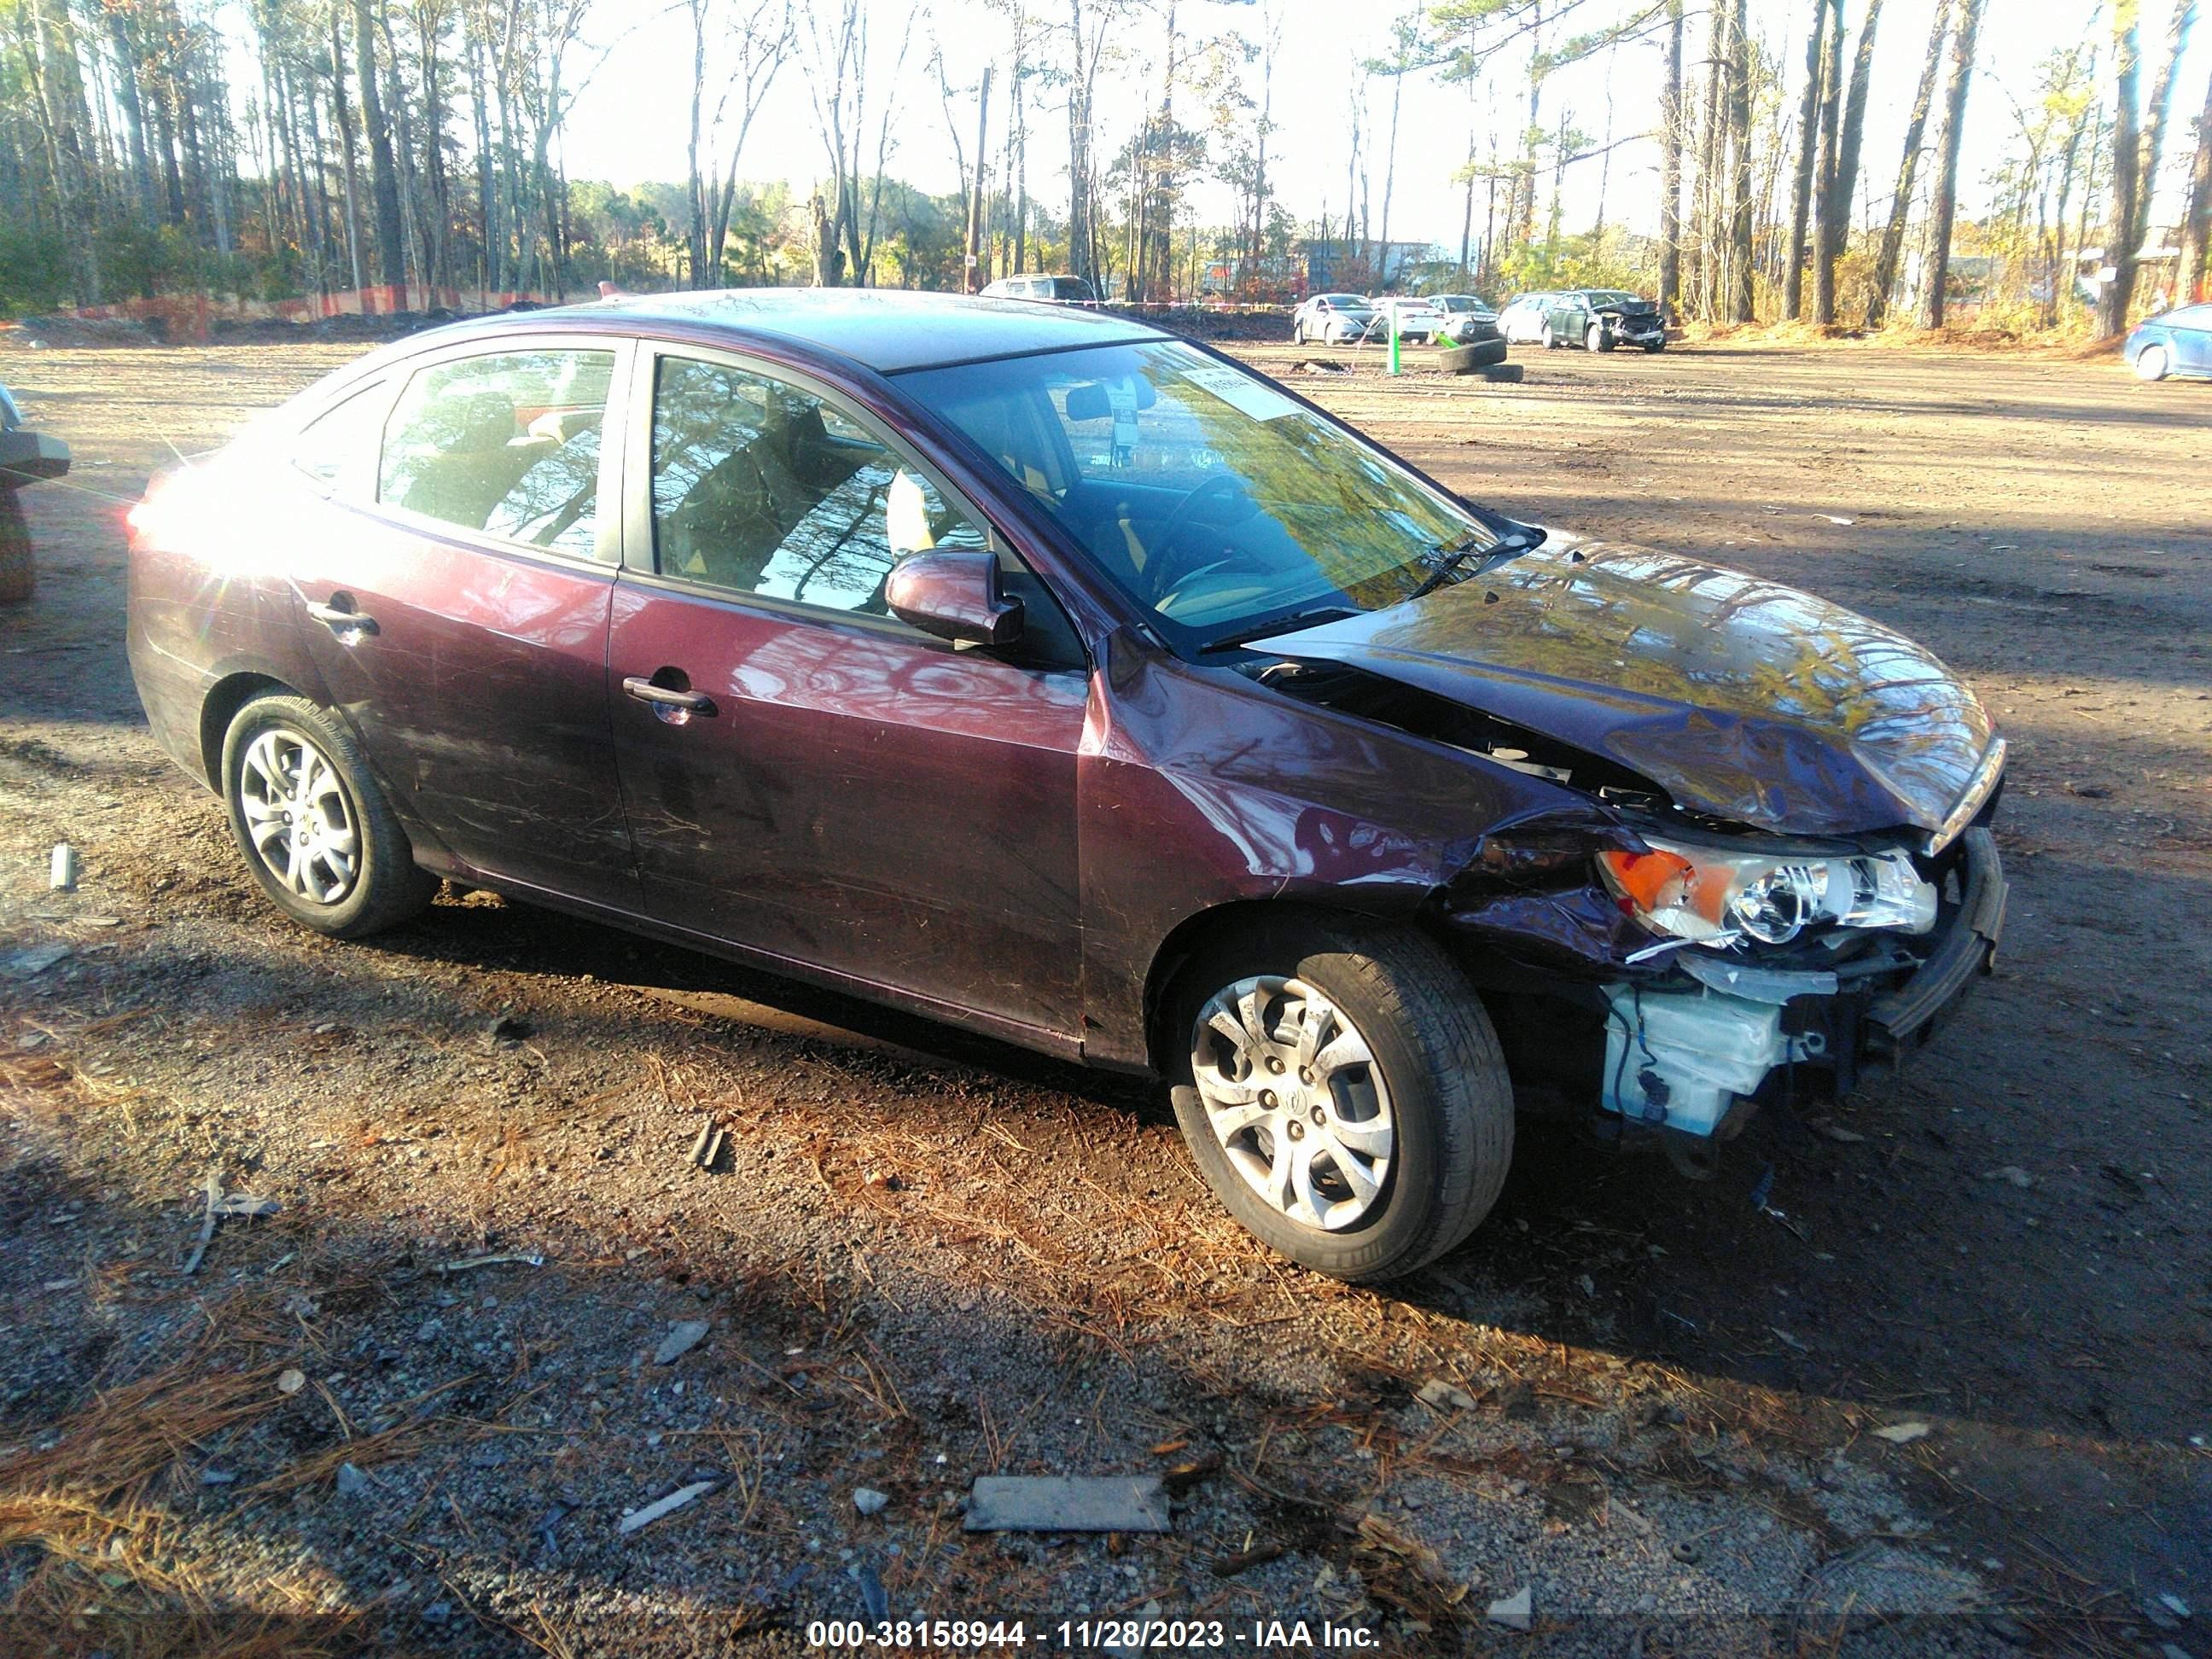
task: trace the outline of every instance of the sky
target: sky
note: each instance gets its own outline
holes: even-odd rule
[[[1304,228],[1323,210],[1342,214],[1353,64],[1384,52],[1389,11],[1335,0],[1263,0],[1284,22],[1284,46],[1276,65],[1271,170],[1286,206]],[[605,8],[599,40],[616,42],[573,113],[565,137],[568,175],[623,185],[684,176],[691,56],[687,21],[678,10],[623,27],[611,21],[635,0]],[[2097,0],[1988,0],[1961,168],[1963,210],[1972,215],[1990,200],[1985,180],[2018,137],[2019,110],[2032,107],[2040,60],[2104,27]],[[1455,254],[1461,234],[1462,191],[1449,177],[1466,155],[1470,117],[1486,126],[1484,95],[1418,74],[1405,81],[1389,231],[1393,239],[1435,241]],[[917,21],[902,79],[890,173],[933,192],[954,191],[959,176],[929,53],[940,39],[954,83],[970,82],[1004,25],[977,0],[939,0]],[[1885,211],[1936,0],[1888,0],[1881,18],[1868,117],[1861,214]],[[1560,72],[1546,87],[1547,125],[1567,108],[1575,128],[1595,141],[1656,129],[1664,65],[1656,39]],[[829,171],[804,72],[805,52],[781,76],[744,150],[741,176],[806,185]],[[1569,168],[1563,218],[1567,230],[1587,229],[1595,217],[1602,184],[1607,221],[1656,231],[1659,149],[1656,142],[1630,144]],[[1751,0],[1752,32],[1781,58],[1792,88],[1802,74],[1810,0]],[[1065,212],[1066,116],[1057,108],[1031,113],[1030,191]],[[1188,37],[1261,27],[1261,0],[1179,0],[1178,23]],[[2172,127],[2185,135],[2201,106],[2212,64],[2212,26],[2200,29],[2177,83]],[[1390,82],[1377,78],[1369,90],[1370,233],[1379,235]],[[1097,117],[1109,149],[1119,148],[1134,125],[1141,102],[1134,82],[1108,76]],[[872,0],[879,84],[885,84],[908,0]],[[1527,87],[1518,62],[1496,65],[1501,135],[1514,125],[1509,108]],[[2146,85],[2172,0],[2143,0]],[[1155,12],[1123,38],[1133,59],[1156,51],[1162,31]],[[1197,193],[1193,211],[1208,223],[1228,217],[1227,195],[1217,187]],[[2163,184],[2154,218],[2170,219],[2185,159]],[[961,99],[962,142],[972,143],[973,99]],[[1854,40],[1866,0],[1845,0],[1847,25]],[[1701,57],[1702,18],[1692,18],[1686,58]],[[993,129],[1006,113],[1000,88]]]

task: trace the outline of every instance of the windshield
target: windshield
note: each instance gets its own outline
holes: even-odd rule
[[[1319,296],[1320,302],[1338,308],[1348,307],[1363,309],[1370,308],[1370,301],[1363,296],[1351,294],[1332,294]]]
[[[1617,290],[1589,290],[1587,296],[1593,305],[1618,305],[1638,303],[1639,296],[1626,291]]]
[[[1266,380],[1179,342],[1142,342],[913,372],[897,377],[919,401],[951,421],[1003,467],[1084,548],[1097,568],[1146,611],[1171,643],[1186,651],[1224,644],[1313,614],[1380,610],[1407,599],[1432,573],[1439,550],[1486,549],[1498,538],[1492,527],[1386,454],[1297,403]]]

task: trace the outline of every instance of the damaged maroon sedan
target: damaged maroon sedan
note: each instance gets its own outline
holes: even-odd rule
[[[631,299],[445,328],[365,356],[208,459],[157,480],[132,516],[130,656],[155,733],[181,765],[222,794],[246,861],[274,903],[308,927],[357,937],[410,918],[447,877],[892,1003],[1042,1050],[1166,1079],[1200,1170],[1229,1209],[1269,1245],[1326,1273],[1374,1280],[1411,1271],[1462,1241],[1493,1204],[1510,1159],[1515,1104],[1565,1103],[1620,1133],[1658,1138],[1695,1174],[1764,1099],[1852,1080],[1925,1036],[1995,953],[2006,890],[1991,834],[2005,748],[1975,696],[1929,654],[1885,628],[1799,592],[1677,556],[1551,535],[1463,501],[1314,407],[1215,353],[1113,315],[1012,303],[861,293],[759,292]]]

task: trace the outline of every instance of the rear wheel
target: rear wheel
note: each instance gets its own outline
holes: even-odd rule
[[[1315,1271],[1357,1282],[1382,1281],[1414,1272],[1462,1242],[1492,1207],[1510,1161],[1513,1099],[1496,1036],[1478,998],[1442,949],[1419,935],[1320,919],[1286,919],[1249,929],[1204,954],[1185,973],[1173,1030],[1188,1034],[1188,1073],[1173,1094],[1179,1121],[1202,1175],[1231,1214],[1266,1244]]]
[[[1541,325],[1540,337],[1540,344],[1547,350],[1554,348],[1557,343],[1550,324],[1547,320]]]
[[[2135,360],[2134,371],[2138,379],[2154,382],[2164,379],[2170,371],[2170,361],[2166,347],[2151,343],[2143,347]]]
[[[315,931],[345,939],[366,936],[404,922],[428,905],[438,880],[416,866],[407,837],[369,773],[349,732],[331,715],[305,698],[274,693],[248,702],[234,719],[224,741],[222,763],[224,796],[236,840],[263,891],[288,915]]]

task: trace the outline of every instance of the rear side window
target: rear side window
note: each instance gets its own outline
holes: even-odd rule
[[[490,355],[446,362],[422,369],[409,381],[386,424],[377,486],[380,501],[495,538],[586,558],[597,554],[601,430],[615,355],[602,350],[543,350]]]
[[[325,492],[334,490],[349,474],[357,482],[374,463],[381,417],[389,399],[389,385],[380,383],[356,392],[313,419],[300,432],[291,450],[291,464]]]

